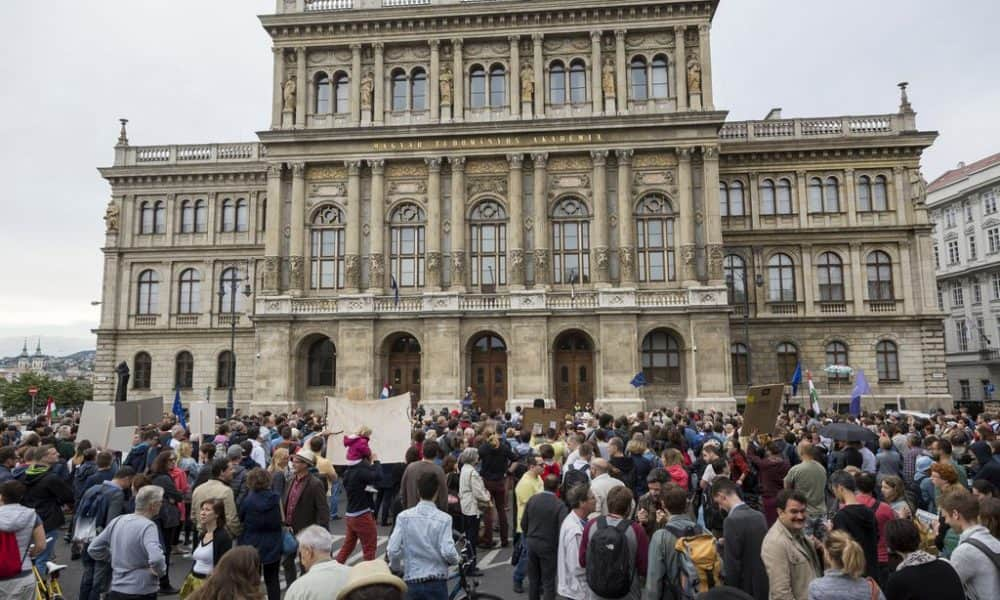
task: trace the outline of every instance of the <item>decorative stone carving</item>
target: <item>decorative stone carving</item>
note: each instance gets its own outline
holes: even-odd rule
[[[428,274],[432,276],[434,281],[437,281],[437,276],[441,267],[441,253],[437,252],[427,252],[427,268]]]
[[[306,179],[313,181],[341,181],[346,180],[347,174],[346,168],[341,166],[309,166],[306,171]]]
[[[613,99],[616,97],[615,82],[616,77],[615,70],[612,59],[610,58],[606,60],[602,69],[602,87],[605,99]]]
[[[535,284],[543,284],[547,282],[549,270],[549,251],[546,249],[536,249],[533,251],[535,264],[534,274]]]
[[[451,106],[453,93],[452,91],[453,77],[451,71],[448,69],[443,69],[439,77],[439,81],[441,104],[447,106]]]
[[[534,219],[529,216],[524,219],[524,221],[523,226],[525,230],[530,231],[532,231],[534,226]]]
[[[711,245],[708,250],[709,260],[709,279],[714,280],[719,280],[723,279],[723,264],[724,256],[723,247],[720,245]]]
[[[409,163],[392,163],[386,169],[386,175],[390,178],[414,178],[423,179],[427,177],[427,165],[423,164]]]
[[[273,256],[265,257],[264,268],[264,274],[263,285],[266,290],[271,291],[277,291],[279,288],[280,275],[279,270],[280,261],[279,257]]]
[[[635,277],[634,266],[634,251],[632,247],[624,246],[619,248],[619,269],[621,282],[633,282]]]
[[[912,169],[908,170],[911,193],[911,200],[916,203],[923,204],[926,200],[927,188],[928,184],[922,173],[919,169]]]
[[[533,101],[535,91],[534,88],[535,83],[534,80],[535,75],[534,70],[531,64],[527,64],[522,67],[521,74],[521,101],[524,103],[532,103]]]
[[[651,168],[660,168],[676,166],[677,162],[677,157],[671,154],[656,152],[658,153],[642,153],[634,155],[633,164],[634,169]]]
[[[295,77],[290,77],[283,85],[283,112],[291,113],[295,112],[297,89],[297,85]]]
[[[304,280],[303,277],[304,258],[300,256],[291,256],[289,260],[290,288],[299,290],[302,289]]]
[[[521,249],[512,249],[509,253],[510,261],[509,265],[510,271],[510,283],[513,285],[523,285],[524,279],[524,251]]]
[[[508,183],[506,177],[492,177],[490,178],[479,178],[469,179],[467,183],[467,199],[471,200],[474,196],[485,193],[492,193],[500,195],[506,195]]]
[[[470,175],[490,174],[493,175],[506,175],[509,169],[499,161],[491,159],[484,160],[478,159],[470,159],[465,166],[465,174]]]
[[[108,205],[105,212],[104,219],[106,226],[106,233],[117,233],[119,229],[119,210],[114,200],[111,200]]]
[[[360,104],[362,109],[371,109],[373,101],[374,81],[374,76],[372,72],[367,72],[360,81]]]
[[[452,281],[454,285],[463,285],[465,280],[465,260],[464,251],[460,251],[452,254]]]
[[[683,264],[689,267],[693,266],[695,261],[695,250],[696,250],[694,245],[686,245],[681,248],[681,256]]]
[[[345,287],[352,289],[356,289],[360,287],[361,275],[361,270],[360,257],[357,255],[349,254],[345,256]]]
[[[384,256],[380,253],[379,253],[369,255],[369,271],[370,285],[374,287],[381,287],[383,282],[384,274]]]
[[[687,81],[688,91],[691,93],[701,93],[701,67],[697,60],[690,60],[687,64]]]
[[[590,171],[593,165],[590,160],[581,156],[573,157],[558,156],[548,159],[548,169],[552,171]]]
[[[596,264],[598,281],[607,281],[608,277],[609,259],[609,249],[605,247],[598,247],[594,249],[595,261]]]

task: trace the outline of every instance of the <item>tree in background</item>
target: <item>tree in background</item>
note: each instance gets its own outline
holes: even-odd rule
[[[38,392],[35,403],[35,410],[38,414],[44,411],[46,401],[49,396],[53,397],[57,410],[76,409],[82,407],[83,403],[93,399],[93,388],[91,382],[74,380],[58,381],[44,375],[25,373],[12,383],[0,378],[0,405],[7,415],[32,414],[32,401],[27,389],[37,386]]]

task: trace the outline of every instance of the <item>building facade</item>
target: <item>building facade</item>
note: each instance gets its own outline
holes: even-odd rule
[[[931,244],[918,159],[937,134],[918,131],[905,92],[898,113],[872,116],[730,122],[712,99],[711,24],[718,2],[666,0],[483,1],[435,0],[278,0],[276,13],[260,18],[275,44],[271,128],[258,134],[260,143],[143,147],[131,146],[123,123],[114,165],[100,171],[111,184],[98,373],[124,360],[133,368],[133,394],[169,396],[175,386],[190,396],[217,399],[229,388],[234,353],[236,401],[257,407],[322,406],[323,398],[372,397],[387,383],[429,405],[454,403],[470,385],[483,407],[503,408],[541,398],[559,407],[596,403],[617,413],[660,404],[731,408],[748,383],[787,382],[797,361],[818,371],[833,361],[865,369],[874,391],[865,402],[880,407],[902,395],[917,405],[946,401],[940,318],[927,265]],[[97,377],[96,397],[112,397],[114,379]],[[831,395],[847,395],[850,380],[832,382]],[[629,383],[639,371],[650,384],[638,390]]]
[[[1000,381],[1000,214],[997,209],[1000,198],[1000,153],[969,164],[961,163],[931,183],[928,189],[928,205],[934,227],[934,261],[937,277],[939,308],[946,313],[945,323],[946,357],[949,390],[954,399],[961,402],[992,400],[997,396],[988,389]]]

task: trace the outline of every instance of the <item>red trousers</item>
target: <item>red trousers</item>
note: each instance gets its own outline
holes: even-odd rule
[[[361,541],[364,561],[370,561],[376,559],[377,537],[377,530],[374,518],[370,511],[355,517],[346,516],[346,538],[336,558],[337,562],[344,564],[355,549],[357,542]]]
[[[507,511],[507,497],[506,478],[499,480],[488,480],[484,481],[485,486],[493,500],[499,524],[499,536],[502,543],[507,544],[509,537],[509,529]],[[486,512],[483,516],[485,530],[481,542],[485,542],[485,545],[491,545],[493,537],[493,518],[494,510]]]

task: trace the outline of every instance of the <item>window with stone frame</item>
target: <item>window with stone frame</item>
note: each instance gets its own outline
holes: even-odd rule
[[[193,385],[193,378],[194,362],[192,354],[187,351],[180,351],[175,358],[175,372],[174,389],[192,389]]]
[[[968,257],[971,262],[977,259],[977,251],[976,238],[974,234],[970,234],[968,238]]]
[[[857,209],[860,212],[879,212],[888,210],[887,181],[885,177],[881,175],[876,176],[873,178],[867,175],[862,175],[858,177],[856,185]]]
[[[959,351],[966,352],[969,350],[969,338],[968,325],[966,319],[960,319],[956,321],[956,335]]]
[[[180,233],[193,233],[195,230],[195,202],[190,199],[183,199],[181,203]]]
[[[137,301],[136,314],[143,315],[154,315],[159,313],[158,284],[159,284],[157,272],[151,269],[148,269],[141,272],[138,278]]]
[[[944,291],[941,285],[939,283],[937,286],[937,303],[939,311],[945,311],[944,295]]]
[[[964,299],[963,288],[961,282],[956,281],[951,283],[951,292],[952,300],[951,304],[952,308],[955,308],[964,306]]]
[[[768,262],[768,298],[770,302],[795,302],[797,298],[795,282],[794,262],[787,254],[779,253],[772,256]]]
[[[886,340],[878,343],[876,347],[877,370],[880,382],[898,382],[900,379],[898,363],[898,350],[897,346],[894,342]]]
[[[349,77],[346,73],[340,72],[334,75],[333,84],[333,112],[337,114],[346,114],[350,112],[350,82]]]
[[[973,212],[973,207],[971,203],[965,202],[963,206],[965,214],[965,223],[972,223],[974,219]]]
[[[668,80],[668,61],[666,56],[661,54],[655,56],[651,63],[651,83],[650,87],[651,97],[657,99],[665,99],[669,97]]]
[[[958,242],[957,240],[951,240],[947,242],[947,249],[948,255],[949,265],[956,265],[960,263],[960,252]]]
[[[248,231],[249,225],[249,205],[247,200],[243,198],[239,198],[236,202],[235,207],[235,231],[240,232],[244,232]]]
[[[551,63],[549,69],[549,102],[553,105],[564,105],[567,101],[567,92],[566,69],[562,61],[556,60]]]
[[[562,284],[578,283],[590,283],[590,263],[589,228],[590,216],[587,206],[578,198],[565,198],[554,207],[552,215],[552,241],[553,283]]]
[[[637,205],[635,214],[637,233],[637,274],[640,282],[659,282],[676,280],[675,247],[674,231],[675,215],[668,199],[656,194],[650,194],[641,199]]]
[[[734,254],[730,254],[725,257],[723,265],[729,303],[733,305],[740,305],[746,302],[747,298],[747,272],[746,263],[742,256]]]
[[[737,180],[730,182],[720,182],[720,216],[725,217],[732,216],[741,217],[746,215],[746,209],[743,183]]]
[[[866,261],[868,292],[868,299],[875,301],[885,301],[894,300],[892,265],[890,256],[882,251],[874,251],[869,253]]]
[[[507,214],[503,206],[497,201],[490,199],[479,202],[470,214],[469,226],[470,230],[470,276],[472,286],[489,285],[506,285],[506,259],[507,251],[506,240]]]
[[[217,360],[216,387],[220,389],[227,389],[231,387],[231,383],[233,376],[235,367],[234,360],[234,356],[232,352],[226,350],[219,353]]]
[[[220,229],[221,232],[231,232],[235,231],[236,225],[236,213],[235,202],[230,198],[225,198],[222,202],[222,217]]]
[[[587,102],[587,75],[584,61],[580,59],[575,59],[570,63],[569,78],[569,88],[570,92],[569,96],[571,104],[582,104]]]
[[[680,345],[673,335],[665,331],[658,330],[649,333],[644,338],[641,345],[642,363],[642,372],[649,384],[681,384],[681,370]]]
[[[188,268],[181,272],[178,282],[178,314],[196,314],[201,312],[200,287],[200,275],[198,270],[194,268]]]
[[[415,204],[407,203],[401,205],[394,210],[390,218],[390,273],[395,279],[399,288],[424,287],[425,265],[425,231],[426,219],[424,211]]]
[[[485,68],[481,65],[472,65],[470,70],[469,91],[469,99],[470,107],[474,109],[486,107],[488,99],[487,92],[487,73]]]
[[[841,258],[835,252],[823,252],[817,259],[816,268],[817,272],[819,295],[819,302],[837,302],[845,300],[843,263]]]
[[[778,344],[776,351],[777,368],[780,381],[787,383],[791,382],[793,376],[799,362],[798,348],[795,344],[788,342],[783,342]]]
[[[934,265],[936,269],[940,268],[940,251],[939,247],[936,243],[933,247],[933,255]]]
[[[975,335],[980,348],[985,349],[989,347],[990,341],[986,335],[984,319],[982,316],[976,316],[975,323],[976,330]]]
[[[743,343],[733,343],[731,346],[731,360],[733,385],[749,385],[749,352],[747,346]]]
[[[505,107],[507,102],[506,97],[506,71],[504,66],[500,64],[495,64],[490,67],[489,90],[489,104],[490,108],[497,109]]]
[[[398,68],[391,73],[391,110],[394,112],[402,112],[407,110],[407,95],[409,83],[405,70]]]
[[[978,305],[982,303],[982,294],[981,285],[978,279],[973,279],[971,284],[972,290],[972,305]]]
[[[242,278],[240,271],[237,267],[226,267],[221,273],[220,279],[219,296],[220,301],[219,308],[219,314],[241,313],[244,309],[245,298],[241,292]]]
[[[1000,300],[1000,272],[995,272],[991,274],[992,296],[992,300]]]
[[[427,74],[423,68],[417,67],[411,72],[410,81],[410,110],[417,112],[424,111],[428,109],[427,96]]]
[[[315,74],[314,85],[314,96],[315,100],[314,109],[315,114],[320,115],[328,114],[331,110],[331,105],[332,87],[330,77],[324,72],[319,72]]]
[[[340,289],[344,287],[345,228],[343,211],[339,207],[332,205],[326,205],[319,208],[313,215],[310,232],[311,238],[310,269],[311,289]]]
[[[830,176],[823,180],[818,177],[814,177],[809,180],[808,188],[809,210],[810,213],[821,214],[823,213],[832,214],[840,213],[839,181],[834,177]]]
[[[758,187],[760,198],[760,214],[765,215],[789,215],[794,213],[791,198],[791,182],[786,178],[779,178],[776,184],[772,178],[765,178],[760,181]]]
[[[971,401],[971,389],[970,380],[963,379],[959,380],[960,394],[960,401]]]
[[[641,56],[636,56],[630,62],[630,83],[631,93],[630,100],[639,101],[645,101],[648,97],[647,63],[645,58]]]
[[[1000,227],[993,227],[987,230],[988,244],[988,250],[989,254],[995,254],[1000,252]]]
[[[166,227],[166,218],[165,203],[162,201],[145,201],[140,204],[140,234],[161,234],[165,233]]]
[[[954,206],[949,206],[944,210],[945,222],[947,228],[952,228],[956,226],[956,210]]]
[[[841,341],[832,341],[826,345],[825,354],[826,364],[829,366],[833,365],[840,366],[848,366],[848,348],[846,344]],[[827,383],[844,383],[850,380],[850,376],[846,374],[841,374],[836,373],[827,375]]]
[[[986,192],[983,197],[984,214],[988,215],[997,213],[997,198],[995,192]]]
[[[133,361],[133,389],[138,390],[146,390],[150,389],[151,377],[151,368],[152,364],[151,357],[147,352],[141,351],[136,354]]]

